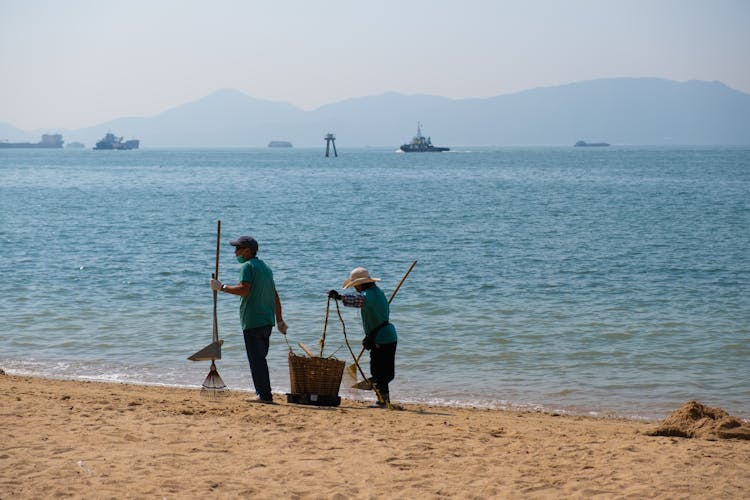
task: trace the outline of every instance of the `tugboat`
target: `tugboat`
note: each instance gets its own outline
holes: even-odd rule
[[[418,122],[417,134],[412,139],[410,143],[401,145],[400,150],[404,152],[439,152],[450,151],[450,148],[444,147],[437,147],[432,145],[430,137],[425,138],[421,132],[421,123]]]
[[[94,150],[130,150],[139,148],[139,140],[135,139],[123,142],[122,137],[118,137],[109,132],[105,136],[105,137],[96,143]]]

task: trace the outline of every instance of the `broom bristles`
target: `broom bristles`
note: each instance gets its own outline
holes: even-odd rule
[[[212,360],[210,371],[203,383],[201,391],[201,396],[207,397],[207,398],[212,400],[221,397],[229,395],[229,390],[228,388],[221,378],[216,368],[214,361]]]
[[[349,380],[355,382],[357,381],[357,377],[356,366],[354,365],[349,365],[345,371],[344,369],[344,374],[347,378]],[[351,369],[353,366],[354,370]]]

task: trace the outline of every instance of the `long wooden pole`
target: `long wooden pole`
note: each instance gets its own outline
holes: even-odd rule
[[[409,268],[395,289],[392,293],[390,299],[389,297],[388,303],[390,304],[404,282],[410,273],[417,263],[417,260],[414,260]]]
[[[217,309],[217,299],[218,293],[215,289],[213,292],[213,327],[212,342],[218,342],[218,332]],[[216,258],[215,261],[215,271],[213,278],[218,280],[219,272],[219,265],[220,243],[221,225],[221,221],[218,219],[217,226]]]

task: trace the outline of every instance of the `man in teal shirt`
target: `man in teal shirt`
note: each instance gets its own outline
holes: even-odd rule
[[[350,276],[343,284],[343,289],[354,287],[358,294],[339,295],[334,289],[329,292],[329,297],[339,300],[346,306],[360,308],[365,337],[362,344],[370,353],[371,380],[377,388],[379,393],[378,406],[385,407],[390,404],[389,384],[395,377],[395,356],[397,344],[397,333],[394,325],[389,322],[389,303],[382,290],[374,284],[380,279],[371,277],[366,268],[358,267],[351,271]]]
[[[282,316],[282,308],[276,289],[272,271],[266,263],[257,258],[258,242],[250,236],[243,236],[229,243],[235,247],[235,255],[240,265],[240,280],[238,285],[226,285],[215,279],[211,279],[211,289],[241,296],[240,309],[240,318],[251,374],[259,402],[273,403],[269,372],[266,358],[268,353],[272,328],[275,324],[280,333],[286,334],[287,328]]]

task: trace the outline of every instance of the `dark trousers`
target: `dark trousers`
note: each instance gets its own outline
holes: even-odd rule
[[[272,326],[262,326],[243,331],[244,340],[252,378],[256,393],[260,399],[267,401],[272,401],[272,397],[269,372],[266,357],[268,353],[270,344],[269,339],[271,334]]]
[[[376,344],[370,351],[370,355],[371,375],[379,390],[384,396],[389,394],[389,382],[393,380],[395,376],[395,357],[397,342],[387,344]]]

